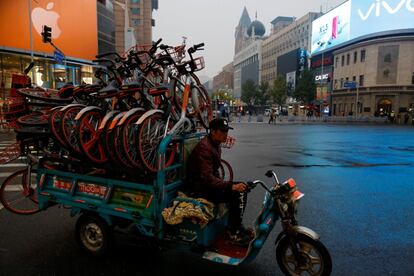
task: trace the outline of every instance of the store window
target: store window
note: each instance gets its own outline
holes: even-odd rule
[[[66,84],[68,80],[67,73],[65,66],[58,64],[54,64],[52,67],[52,80],[55,88],[59,88]]]
[[[140,8],[131,8],[131,10],[132,14],[137,15],[141,14],[140,13]]]
[[[364,86],[364,75],[360,75],[359,78],[359,86],[362,87]],[[414,72],[413,74],[413,79],[414,77]],[[413,80],[414,82],[414,79]]]
[[[366,56],[366,51],[365,50],[361,50],[361,58],[360,56],[361,62],[365,62]]]
[[[93,69],[91,66],[83,66],[81,69],[81,82],[83,83],[92,84],[94,82],[94,78]]]
[[[19,56],[6,54],[1,54],[1,64],[0,62],[1,70],[1,76],[2,86],[7,89],[11,89],[12,79],[12,75],[15,74],[21,74],[23,71],[21,63],[20,58]]]

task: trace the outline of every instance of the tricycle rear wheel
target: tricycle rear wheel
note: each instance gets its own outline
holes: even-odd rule
[[[93,214],[82,214],[79,218],[76,224],[76,237],[77,241],[83,250],[84,250],[90,255],[99,257],[105,255],[110,247],[112,246],[113,237],[112,232],[110,228],[106,222],[100,216]]]
[[[281,239],[276,248],[276,258],[281,271],[286,275],[310,275],[327,276],[331,274],[332,266],[332,261],[329,253],[325,246],[318,240],[311,239],[310,237],[300,234],[295,237],[295,245],[301,257],[303,258],[301,264],[294,256],[289,238],[286,236]]]

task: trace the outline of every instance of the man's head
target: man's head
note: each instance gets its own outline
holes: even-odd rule
[[[233,128],[228,125],[228,121],[224,119],[220,118],[217,118],[210,121],[209,126],[210,133],[213,140],[214,141],[218,143],[222,143],[226,141],[227,137],[228,131]]]

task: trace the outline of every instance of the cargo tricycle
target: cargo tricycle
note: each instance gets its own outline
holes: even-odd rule
[[[332,267],[331,257],[325,246],[321,243],[319,235],[311,229],[299,225],[295,217],[298,201],[303,195],[297,188],[293,179],[280,183],[275,172],[271,171],[266,172],[266,176],[273,179],[274,184],[270,187],[260,180],[248,182],[249,190],[261,185],[265,192],[261,210],[254,222],[252,240],[248,246],[240,246],[227,242],[225,232],[228,219],[228,212],[224,205],[213,206],[213,215],[206,225],[201,225],[188,217],[176,225],[167,225],[162,214],[163,210],[172,206],[173,202],[183,202],[203,209],[205,204],[195,198],[178,196],[178,192],[182,188],[185,174],[185,161],[193,148],[205,134],[200,132],[178,137],[166,136],[160,145],[159,151],[160,167],[152,179],[142,183],[93,175],[77,174],[72,172],[52,169],[39,163],[37,176],[39,208],[43,210],[58,204],[71,207],[71,216],[79,215],[76,225],[76,237],[81,247],[87,252],[96,256],[102,256],[111,246],[113,229],[117,227],[133,227],[139,237],[162,248],[184,251],[198,256],[209,261],[237,266],[251,262],[263,247],[277,221],[281,221],[282,229],[276,240],[276,260],[282,272],[287,275],[330,275]],[[175,142],[179,155],[174,163],[165,168],[164,158],[168,146]]]

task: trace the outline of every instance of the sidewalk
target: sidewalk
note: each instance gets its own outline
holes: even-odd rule
[[[276,119],[273,124],[321,124],[325,123],[346,124],[390,124],[386,117],[373,117],[363,116],[356,118],[352,116],[339,116],[313,117],[291,116],[284,116]],[[251,118],[248,116],[243,116],[240,118],[234,116],[230,117],[230,123],[263,123],[267,124],[269,120],[269,117],[259,115],[257,116],[251,116]],[[398,125],[398,122],[393,124]]]

